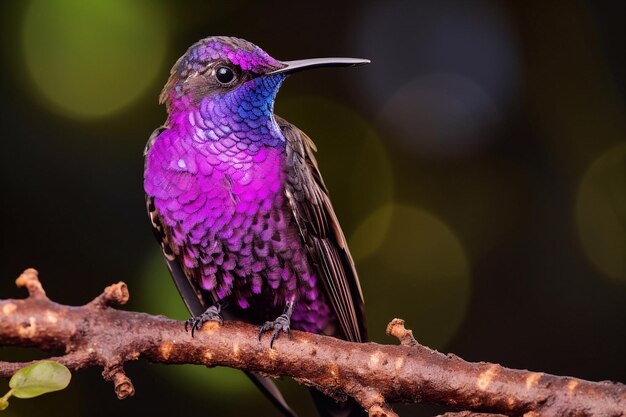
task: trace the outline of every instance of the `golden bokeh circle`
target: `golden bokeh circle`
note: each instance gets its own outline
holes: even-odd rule
[[[357,262],[364,260],[375,254],[383,244],[387,235],[387,233],[393,214],[394,205],[390,204],[384,204],[364,220],[349,237],[349,245],[353,259]]]
[[[620,144],[604,153],[591,164],[584,176],[580,186],[575,210],[577,230],[582,248],[591,264],[606,277],[615,282],[626,284],[626,144]]]
[[[373,213],[371,217],[364,221],[352,238],[361,240],[371,235],[377,236],[381,224],[387,223],[385,236],[376,249],[372,250],[367,260],[356,264],[363,282],[369,327],[374,337],[382,335],[387,322],[396,317],[405,319],[420,341],[434,348],[442,348],[454,337],[466,314],[471,294],[470,267],[463,245],[450,227],[434,215],[419,207],[393,204],[385,206]]]

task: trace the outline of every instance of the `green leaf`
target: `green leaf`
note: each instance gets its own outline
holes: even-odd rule
[[[20,398],[30,398],[47,393],[64,389],[69,384],[71,377],[70,371],[63,365],[53,361],[45,360],[30,365],[21,369],[14,374],[10,380],[9,385],[13,390],[13,396]]]

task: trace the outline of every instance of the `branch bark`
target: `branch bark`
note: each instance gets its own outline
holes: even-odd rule
[[[141,359],[157,363],[180,364],[186,363],[237,368],[275,377],[288,376],[305,385],[312,386],[337,399],[353,396],[372,416],[396,416],[388,404],[393,402],[441,404],[468,411],[448,415],[480,416],[484,413],[529,417],[550,416],[626,416],[626,385],[614,382],[592,382],[570,377],[561,377],[538,372],[508,369],[493,363],[469,363],[452,354],[442,354],[419,344],[401,320],[393,319],[386,331],[400,340],[400,345],[359,344],[294,330],[292,339],[281,336],[270,350],[268,340],[258,343],[256,327],[246,323],[228,322],[221,326],[207,322],[194,338],[184,332],[181,323],[164,317],[120,310],[112,307],[128,300],[128,288],[121,282],[107,287],[103,293],[86,305],[77,307],[62,305],[48,299],[34,269],[27,269],[15,282],[28,289],[29,297],[22,300],[0,300],[0,346],[35,346],[45,350],[64,349],[64,356],[52,358],[74,370],[95,366],[103,367],[103,378],[113,382],[116,395],[121,399],[134,395],[134,387],[122,368],[126,362]],[[0,362],[0,377],[8,377],[28,363]]]

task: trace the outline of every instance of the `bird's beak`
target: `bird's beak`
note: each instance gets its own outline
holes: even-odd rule
[[[287,61],[281,61],[285,66],[269,73],[266,75],[281,74],[290,74],[292,73],[310,69],[324,67],[345,67],[362,65],[370,63],[370,60],[366,59],[350,58],[315,58],[310,59]]]

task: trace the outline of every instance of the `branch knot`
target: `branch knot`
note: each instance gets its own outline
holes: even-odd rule
[[[46,294],[38,278],[38,271],[32,268],[27,268],[16,280],[16,285],[19,287],[26,287],[28,291],[30,297],[36,299],[47,299]]]
[[[105,288],[102,294],[101,294],[89,303],[89,305],[99,308],[104,308],[113,306],[118,305],[123,305],[127,303],[129,299],[129,293],[127,285],[121,281]]]
[[[411,347],[420,345],[413,336],[412,330],[405,328],[405,321],[399,318],[395,318],[387,325],[386,333],[399,339],[401,345]]]
[[[113,382],[114,386],[114,390],[117,396],[120,400],[127,398],[134,395],[135,393],[134,385],[128,376],[126,375],[122,365],[113,365],[104,368],[102,374],[105,380]]]

